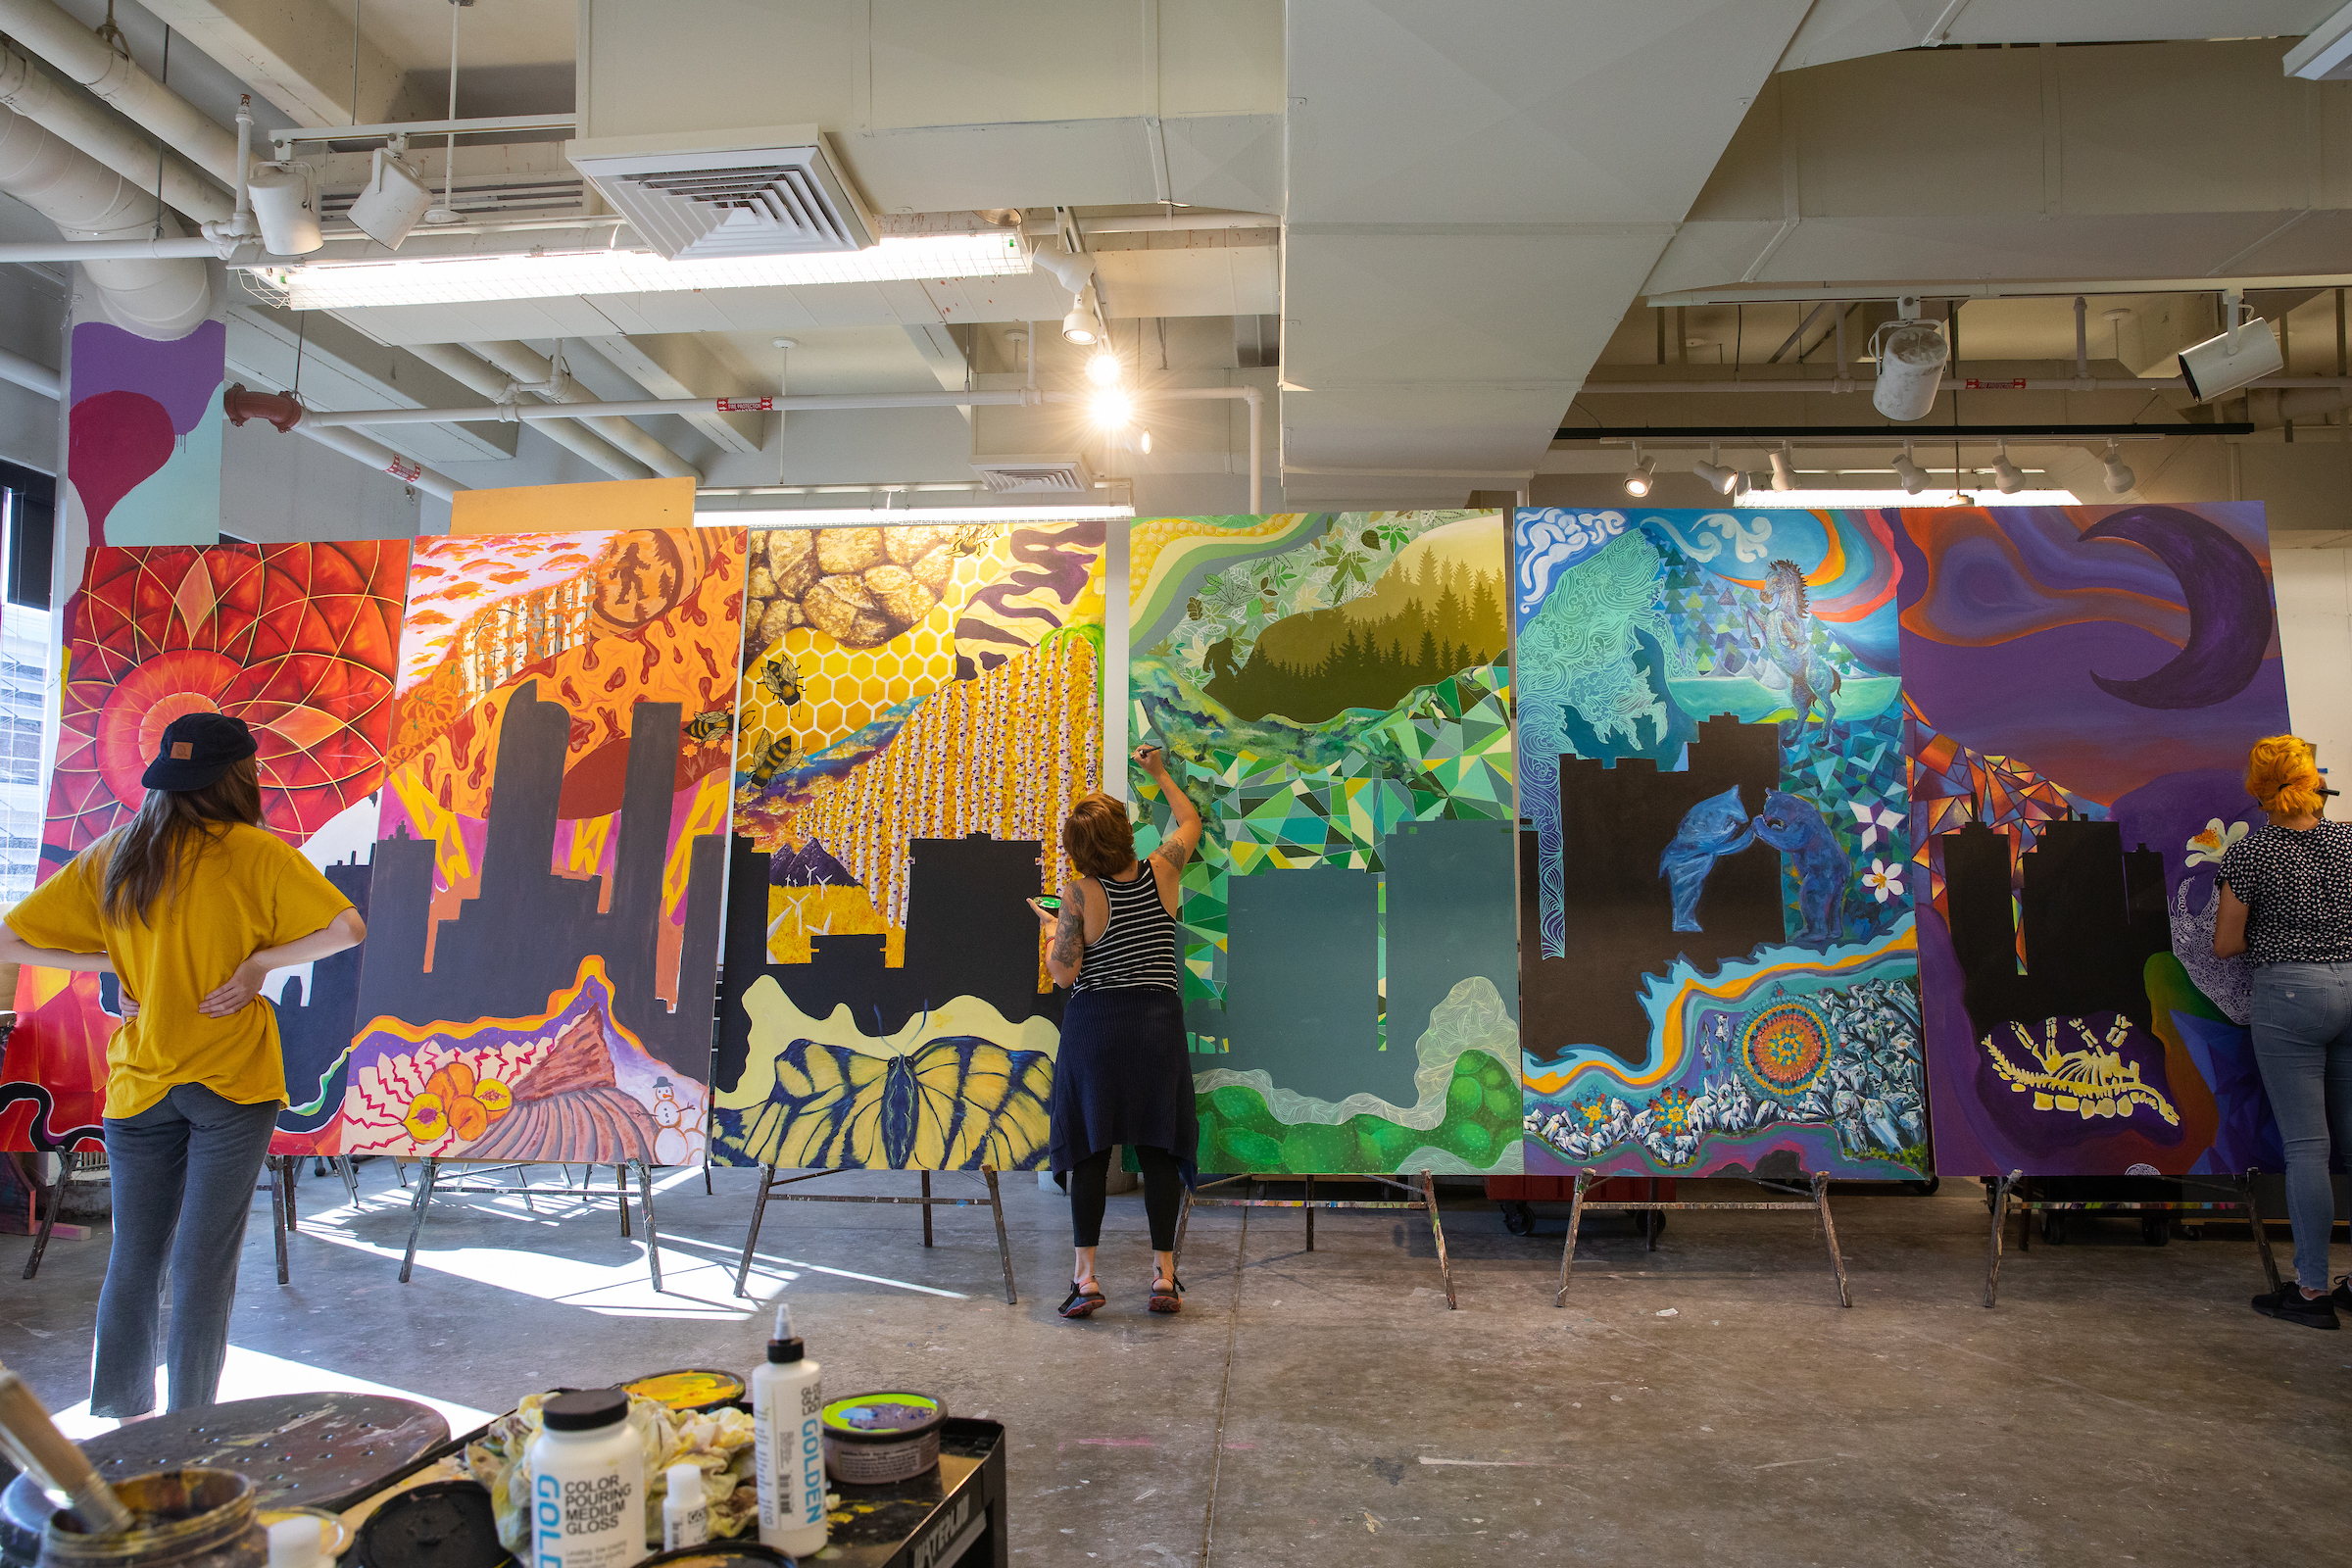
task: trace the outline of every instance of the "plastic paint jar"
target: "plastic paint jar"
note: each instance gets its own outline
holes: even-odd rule
[[[823,1405],[821,1413],[826,1469],[837,1482],[855,1485],[878,1485],[907,1481],[932,1469],[938,1464],[940,1433],[946,1414],[943,1404],[930,1396],[905,1392],[868,1393],[833,1400]]]
[[[627,1397],[618,1388],[564,1394],[546,1400],[542,1408],[543,1429],[527,1449],[531,1498],[531,1560],[540,1568],[628,1568],[647,1555],[645,1447],[627,1418]]]

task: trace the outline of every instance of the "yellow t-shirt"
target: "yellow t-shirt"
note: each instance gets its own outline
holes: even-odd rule
[[[107,953],[126,994],[140,1002],[140,1014],[120,1027],[109,1042],[105,1116],[119,1119],[140,1114],[177,1084],[196,1083],[238,1104],[285,1100],[286,1090],[274,1007],[263,997],[227,1017],[206,1017],[196,1004],[257,951],[276,947],[323,929],[352,905],[299,852],[258,825],[233,824],[199,851],[192,849],[177,896],[158,898],[146,922],[108,923],[102,913],[105,867],[116,834],[95,843],[5,915],[7,925],[33,946],[80,954]]]

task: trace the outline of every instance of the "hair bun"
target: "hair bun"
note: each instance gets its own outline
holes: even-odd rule
[[[2257,742],[2249,753],[2245,785],[2249,794],[2268,811],[2281,816],[2296,816],[2318,812],[2321,806],[2323,778],[2316,763],[2315,749],[2310,742],[2291,734],[2267,737]]]

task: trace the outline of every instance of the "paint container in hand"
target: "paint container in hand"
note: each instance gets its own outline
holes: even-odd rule
[[[256,1517],[256,1490],[251,1479],[232,1471],[194,1466],[128,1478],[114,1484],[114,1493],[134,1521],[130,1530],[105,1534],[84,1534],[74,1513],[57,1512],[46,1527],[39,1558],[42,1568],[265,1568],[269,1558],[268,1535]]]
[[[543,1430],[529,1445],[526,1460],[530,1474],[532,1559],[539,1568],[629,1568],[646,1555],[645,1446],[627,1419],[627,1396],[616,1388],[559,1395],[542,1405]]]
[[[792,1333],[789,1305],[779,1305],[765,1362],[756,1369],[751,1380],[755,1428],[755,1462],[760,1544],[804,1559],[823,1548],[828,1532],[819,1416],[822,1403],[820,1363],[806,1357],[803,1342]]]
[[[880,1485],[907,1481],[937,1466],[944,1405],[930,1396],[903,1392],[860,1394],[824,1404],[822,1418],[826,1469],[837,1482],[855,1485]]]

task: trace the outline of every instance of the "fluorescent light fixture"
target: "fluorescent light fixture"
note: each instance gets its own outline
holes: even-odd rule
[[[2116,441],[2109,439],[2105,450],[2103,461],[2105,486],[2113,494],[2122,495],[2132,489],[2136,481],[2134,471],[2122,462]]]
[[[1000,232],[890,238],[857,252],[667,260],[644,249],[316,262],[296,267],[261,267],[250,270],[286,290],[291,310],[474,303],[500,300],[1014,275],[1030,270],[1016,236]]]
[[[1132,518],[1135,514],[1133,506],[810,509],[698,511],[693,517],[697,526],[808,527],[949,523],[1110,520]]]
[[[1942,507],[1981,504],[1974,490],[1923,489],[1917,492],[1886,489],[1806,489],[1783,491],[1753,490],[1739,503],[1743,508],[1770,509],[1838,510]],[[2000,498],[2000,506],[2074,506],[2082,503],[2072,492],[2061,490],[2024,490]]]

